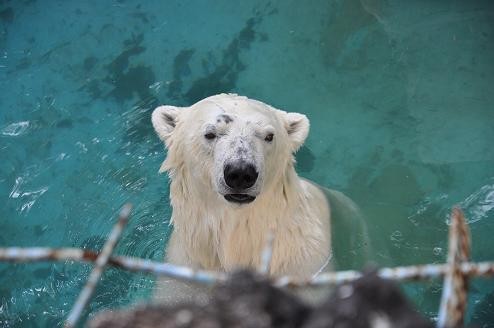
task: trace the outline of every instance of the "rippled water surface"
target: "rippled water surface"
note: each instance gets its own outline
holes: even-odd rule
[[[305,146],[297,155],[299,173],[323,185],[347,192],[361,207],[367,219],[378,265],[403,265],[445,262],[448,215],[452,205],[460,204],[466,212],[472,233],[474,260],[494,260],[494,145],[494,6],[491,1],[385,1],[377,0],[313,1],[303,4],[299,1],[4,1],[0,2],[0,245],[101,248],[121,205],[128,200],[135,204],[134,215],[117,249],[116,253],[161,260],[169,232],[168,179],[157,172],[165,153],[150,124],[150,112],[158,103],[188,105],[206,96],[221,92],[235,92],[265,101],[281,109],[306,113],[311,120],[311,133]],[[60,327],[92,268],[88,264],[60,263],[0,264],[0,327]],[[140,301],[148,296],[153,285],[152,277],[108,269],[90,305],[91,313]],[[494,282],[478,279],[471,286],[468,321],[494,328]],[[434,319],[437,314],[440,281],[421,284],[404,284],[404,289],[423,313]]]

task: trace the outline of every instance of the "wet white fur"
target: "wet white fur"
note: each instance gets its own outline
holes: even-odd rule
[[[263,248],[270,230],[274,231],[275,237],[270,274],[275,275],[287,274],[302,277],[310,277],[324,264],[330,254],[329,206],[324,195],[318,187],[306,180],[299,178],[294,169],[293,153],[302,145],[309,131],[309,122],[305,115],[281,111],[261,102],[232,94],[222,94],[207,98],[189,107],[160,106],[152,113],[152,123],[158,135],[165,143],[168,150],[167,157],[159,171],[167,171],[171,179],[170,193],[174,229],[167,250],[167,260],[172,263],[210,270],[230,270],[240,267],[259,267]],[[222,196],[229,191],[223,180],[223,168],[225,163],[240,157],[254,163],[259,173],[258,180],[248,193],[257,197],[253,203],[243,205],[231,204]],[[218,137],[211,141],[204,137],[211,129]],[[265,136],[270,133],[274,134],[273,142],[265,142]],[[226,114],[233,120],[229,122],[221,119]]]

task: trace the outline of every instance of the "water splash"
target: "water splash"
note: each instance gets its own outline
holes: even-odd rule
[[[473,193],[466,198],[460,205],[464,210],[468,219],[468,223],[471,224],[477,222],[490,216],[494,213],[494,183],[492,184],[484,185],[478,190]]]
[[[2,129],[2,135],[7,136],[19,136],[25,133],[28,129],[30,125],[30,121],[23,121],[19,122],[13,123],[9,125]]]
[[[426,197],[415,206],[412,209],[412,214],[407,217],[410,222],[414,225],[419,226],[422,224],[429,224],[428,222],[424,222],[424,218],[431,217],[441,217],[444,215],[449,215],[448,210],[451,206],[447,202],[449,195],[444,193],[439,194]]]
[[[17,177],[13,188],[9,195],[10,198],[15,199],[20,199],[22,203],[19,208],[19,212],[23,214],[27,214],[36,202],[36,201],[50,188],[46,186],[39,189],[33,190],[26,190],[24,191],[20,189],[25,183],[25,179],[22,177]]]

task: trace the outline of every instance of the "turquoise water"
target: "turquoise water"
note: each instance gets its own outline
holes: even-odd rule
[[[474,260],[494,260],[494,146],[494,4],[490,1],[387,1],[375,0],[301,1],[0,1],[0,246],[101,247],[123,202],[135,203],[134,215],[118,247],[116,253],[159,260],[163,255],[169,231],[168,177],[156,173],[164,156],[162,145],[155,136],[150,123],[150,112],[159,103],[186,105],[218,92],[237,92],[289,111],[304,112],[311,120],[311,133],[305,146],[297,155],[299,173],[325,186],[344,191],[360,205],[368,223],[378,265],[402,265],[445,262],[448,212],[453,204],[460,204],[467,214],[472,234]],[[90,264],[62,263],[0,264],[0,327],[60,327],[91,270]],[[91,312],[136,303],[148,297],[153,284],[152,277],[110,269],[106,273],[89,308]],[[469,299],[468,322],[494,328],[494,281],[473,280]],[[436,317],[441,283],[435,281],[423,284],[407,284],[402,287],[425,315]]]

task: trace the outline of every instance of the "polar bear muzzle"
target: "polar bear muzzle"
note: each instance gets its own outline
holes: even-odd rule
[[[225,184],[234,192],[223,195],[227,201],[243,204],[252,202],[256,197],[248,194],[248,189],[255,185],[255,184],[259,175],[254,165],[240,159],[239,161],[231,162],[225,165],[223,173]]]

